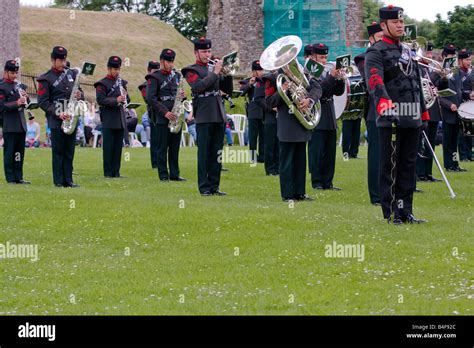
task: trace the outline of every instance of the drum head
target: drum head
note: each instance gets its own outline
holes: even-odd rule
[[[474,119],[474,101],[468,101],[461,104],[458,109],[458,113],[461,119],[469,120],[473,121]]]
[[[334,96],[333,99],[336,119],[339,119],[343,113],[346,108],[346,107],[348,100],[348,94],[350,91],[350,83],[346,78],[346,87],[344,93],[340,96]]]

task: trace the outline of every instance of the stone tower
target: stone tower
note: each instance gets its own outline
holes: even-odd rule
[[[257,0],[253,1],[243,0],[211,0],[208,15],[208,26],[207,37],[213,40],[213,52],[218,56],[222,56],[235,50],[239,50],[240,68],[240,72],[243,73],[249,72],[252,60],[258,59],[264,48],[263,42],[264,28],[264,0]],[[362,0],[347,0],[345,24],[346,38],[346,45],[354,47],[363,47],[362,36],[363,38],[363,13]],[[318,6],[318,1],[314,0],[314,6]]]
[[[20,56],[20,37],[19,14],[19,0],[0,0],[0,71],[3,75],[4,62],[9,59],[15,58]]]

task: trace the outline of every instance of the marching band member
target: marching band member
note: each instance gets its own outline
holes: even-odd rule
[[[315,200],[306,194],[306,146],[311,137],[311,130],[306,129],[290,111],[288,106],[283,100],[278,92],[276,92],[276,87],[273,83],[267,82],[266,87],[267,104],[271,108],[277,108],[278,117],[277,122],[277,133],[279,141],[279,147],[280,151],[279,158],[280,189],[282,200],[286,202],[293,200],[302,201],[306,200],[310,201]],[[305,108],[311,108],[320,98],[322,93],[320,84],[314,79],[308,76],[310,84],[307,90],[309,94],[309,98],[302,100],[300,107]],[[287,91],[288,83],[283,83],[283,89]]]
[[[162,181],[187,181],[180,176],[179,163],[179,151],[182,132],[182,128],[178,133],[171,133],[169,126],[170,121],[176,121],[180,115],[173,114],[173,108],[176,98],[185,99],[184,90],[179,93],[178,88],[181,79],[181,75],[173,70],[176,53],[170,49],[163,49],[160,56],[160,62],[161,70],[158,70],[153,73],[146,76],[147,83],[146,98],[153,118],[156,122],[156,137],[158,142],[157,151],[157,164],[159,179]],[[170,166],[168,172],[167,162]],[[183,94],[178,96],[177,93]]]
[[[66,69],[67,49],[61,46],[55,46],[51,54],[51,59],[52,67],[49,71],[37,78],[38,84],[38,104],[44,112],[45,110],[48,126],[51,130],[51,136],[53,164],[53,180],[56,187],[79,187],[73,183],[72,173],[76,135],[76,129],[72,134],[68,135],[62,131],[61,127],[64,120],[68,120],[72,115],[67,114],[66,109],[66,105],[70,98],[77,73],[77,70]],[[84,99],[82,91],[78,89],[75,99]]]
[[[449,88],[457,93],[453,96],[440,98],[440,103],[442,107],[443,119],[443,159],[445,169],[449,172],[454,172],[467,171],[459,166],[459,160],[457,151],[457,147],[460,127],[457,111],[459,106],[462,102],[462,76],[460,71],[457,71],[448,81],[448,88]],[[447,44],[444,48],[442,54],[442,58],[451,58],[456,56],[456,47],[452,44]]]
[[[376,125],[376,112],[373,99],[370,94],[367,96],[366,119],[366,124],[368,143],[368,158],[367,162],[368,166],[368,187],[370,203],[377,206],[380,205],[379,180],[379,144],[378,133]],[[381,26],[377,22],[373,22],[367,29],[369,40],[371,46],[382,39],[383,33]],[[368,91],[368,85],[365,79],[365,59],[366,53],[364,52],[353,59],[360,73],[364,80]]]
[[[443,180],[435,178],[432,174],[433,160],[433,156],[428,146],[421,146],[421,156],[418,156],[416,166],[417,180],[429,182],[439,182]],[[430,118],[427,123],[425,129],[424,129],[431,147],[435,150],[436,144],[436,139],[438,127],[438,123],[442,120],[441,113],[441,107],[439,102],[439,98],[436,98],[434,105],[428,109]],[[445,80],[441,78],[439,73],[424,66],[419,67],[422,78],[423,77],[432,81],[439,90]],[[433,47],[432,43],[428,41],[425,55],[427,58],[432,59]],[[421,144],[425,141],[423,136],[421,138]],[[430,64],[429,60],[426,60],[425,64],[429,65]]]
[[[332,190],[342,190],[333,185],[333,180],[335,171],[336,153],[336,138],[337,128],[333,97],[335,95],[339,96],[343,94],[346,87],[344,79],[338,77],[340,72],[334,68],[330,70],[325,70],[319,80],[322,89],[321,106],[321,118],[319,123],[313,130],[309,146],[309,160],[312,185],[313,189]],[[326,66],[329,49],[325,44],[321,43],[313,45],[313,60]]]
[[[138,88],[147,106],[147,111],[150,122],[150,135],[149,139],[150,145],[150,155],[152,168],[155,169],[157,168],[157,149],[158,143],[156,133],[156,120],[153,119],[151,110],[147,102],[146,96],[147,84],[147,80],[140,85],[139,84]],[[149,61],[147,71],[149,75],[160,69],[160,66],[159,62],[153,61]]]
[[[10,184],[30,184],[30,182],[23,180],[23,167],[25,148],[25,141],[27,126],[24,114],[24,108],[29,99],[25,94],[26,90],[26,86],[17,82],[19,67],[17,60],[9,60],[5,63],[4,70],[4,78],[0,83],[0,113],[3,120],[3,125],[4,151],[4,169],[6,181]]]
[[[222,164],[219,160],[219,155],[222,153],[224,137],[224,128],[227,117],[222,100],[220,90],[227,94],[232,94],[232,76],[221,76],[222,66],[222,61],[220,60],[211,65],[209,64],[212,54],[212,42],[203,37],[194,41],[194,52],[196,59],[196,63],[183,69],[182,72],[191,88],[193,97],[193,112],[196,124],[198,152],[198,183],[199,191],[202,196],[210,196],[214,195],[223,196],[227,193],[220,191],[220,180]]]
[[[413,196],[415,185],[416,160],[422,122],[429,119],[429,115],[426,109],[421,87],[418,65],[412,58],[410,48],[401,44],[400,39],[404,34],[403,8],[390,5],[380,9],[379,12],[383,34],[383,39],[367,50],[365,65],[366,80],[377,111],[377,126],[379,131],[380,153],[380,193],[383,216],[388,222],[398,225],[405,223],[421,223],[426,221],[413,217]]]
[[[462,84],[462,101],[474,100],[474,96],[472,92],[473,88],[474,81],[474,77],[472,73],[472,66],[471,68],[472,60],[471,53],[468,49],[464,48],[458,52],[458,64],[459,66]],[[464,135],[461,128],[458,144],[459,152],[459,161],[473,161],[472,152],[472,137]]]
[[[276,74],[272,72],[263,76],[262,79],[265,83],[265,98],[260,100],[262,104],[261,105],[264,111],[264,123],[265,133],[264,137],[265,141],[265,154],[264,158],[266,175],[271,176],[275,176],[279,175],[279,143],[277,133],[277,111],[266,104],[266,97],[270,97],[272,95],[266,95],[272,91],[276,93],[276,88],[271,89],[270,86],[276,86]]]
[[[249,101],[247,109],[247,113],[249,129],[249,148],[251,156],[251,161],[254,163],[264,163],[264,110],[261,104],[265,97],[265,86],[262,77],[264,73],[263,69],[260,65],[259,61],[252,61],[252,76],[245,85],[241,87],[242,96],[249,96]],[[257,149],[257,143],[258,145],[258,152]]]
[[[126,113],[125,105],[130,101],[127,91],[127,81],[121,79],[120,73],[122,61],[120,57],[116,56],[111,56],[108,60],[107,65],[108,75],[95,83],[96,93],[96,99],[100,109],[100,114],[102,125],[103,166],[104,176],[107,178],[123,178],[120,173],[122,150],[124,139],[124,134],[127,134]]]

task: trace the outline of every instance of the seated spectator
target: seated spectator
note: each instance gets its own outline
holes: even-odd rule
[[[35,120],[34,114],[30,114],[27,124],[27,129],[25,142],[25,146],[29,148],[33,147],[38,148],[40,145],[40,140],[39,142],[41,132],[40,131],[40,125]]]
[[[139,138],[143,146],[147,146],[149,141],[150,129],[150,125],[148,117],[148,112],[145,112],[142,116],[142,123],[138,123],[135,129],[135,132]]]
[[[232,118],[228,115],[227,114],[227,118],[225,128],[225,132],[228,146],[232,146],[233,144],[233,139],[232,130],[236,129],[235,128]]]
[[[102,127],[101,128],[100,114],[96,107],[94,103],[90,104],[90,109],[87,110],[84,115],[84,137],[85,135],[86,146],[92,146],[94,135],[93,131],[101,131]]]

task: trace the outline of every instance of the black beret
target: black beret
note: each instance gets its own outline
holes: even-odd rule
[[[471,57],[471,53],[472,54],[470,50],[463,48],[465,49],[463,49],[459,51],[458,52],[458,59],[465,59]]]
[[[7,61],[6,62],[4,68],[5,71],[10,71],[15,72],[19,70],[19,65],[17,60],[9,60]]]
[[[120,68],[122,63],[122,61],[120,57],[116,56],[112,56],[108,58],[107,67],[110,68]]]
[[[309,44],[304,47],[304,55],[307,56],[312,55],[313,51],[313,45]]]
[[[445,55],[449,55],[456,54],[456,47],[452,44],[446,44],[444,47],[442,54]]]
[[[399,19],[403,19],[404,17],[404,12],[403,8],[394,6],[393,5],[389,5],[386,7],[380,8],[379,11],[379,16],[381,20]]]
[[[55,46],[51,54],[51,58],[56,59],[65,59],[67,56],[67,49],[61,46]]]
[[[263,69],[260,64],[260,61],[258,60],[252,62],[252,71],[260,70],[264,70]]]
[[[313,53],[316,54],[323,55],[327,55],[329,51],[329,47],[322,43],[318,43],[313,45]]]
[[[382,31],[381,25],[376,22],[372,22],[372,24],[368,26],[367,27],[367,31],[369,36],[371,36],[377,33]]]
[[[211,40],[209,40],[203,37],[200,37],[202,38],[193,41],[195,50],[204,49],[202,50],[209,49],[212,47],[212,43]]]
[[[160,69],[160,63],[156,61],[149,61],[148,64],[148,68],[149,70],[154,69]]]
[[[171,62],[175,62],[174,61],[176,54],[173,50],[169,49],[163,49],[160,55],[160,61],[161,59],[166,60]]]
[[[433,51],[434,46],[432,42],[428,42],[427,45],[427,50],[428,52]]]

